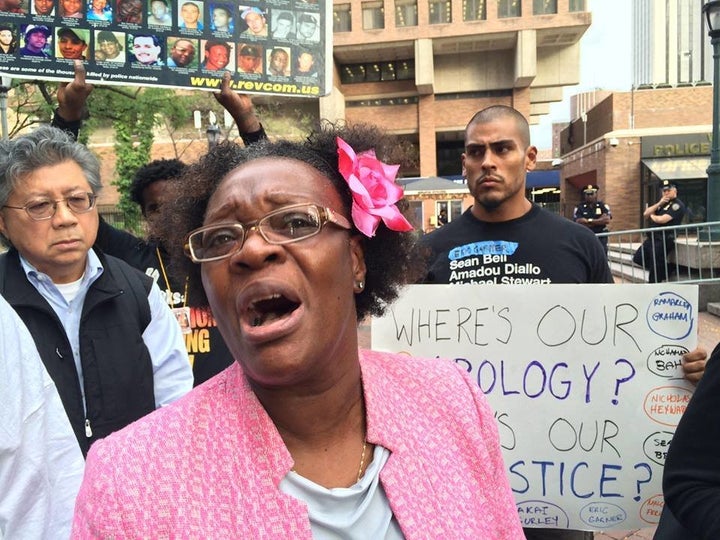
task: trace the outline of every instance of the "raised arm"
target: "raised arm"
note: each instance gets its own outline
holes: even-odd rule
[[[212,93],[216,100],[225,108],[235,121],[244,144],[249,145],[267,138],[264,128],[255,114],[252,102],[248,95],[235,92],[231,89],[231,73],[226,71],[223,76],[220,92]]]
[[[82,121],[86,115],[86,105],[87,99],[93,89],[93,85],[86,82],[86,70],[81,60],[74,60],[74,77],[72,81],[68,83],[61,83],[58,88],[57,95],[58,106],[55,111],[51,123],[55,127],[59,128],[71,134],[77,139],[79,131],[82,125]]]

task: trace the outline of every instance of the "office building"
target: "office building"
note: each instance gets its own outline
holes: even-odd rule
[[[319,117],[375,123],[401,137],[417,149],[417,170],[405,172],[423,177],[459,175],[464,127],[473,113],[488,105],[503,104],[514,106],[534,122],[549,111],[550,103],[561,101],[563,87],[579,83],[580,39],[592,21],[584,0],[333,0],[335,86],[332,93],[320,100]]]

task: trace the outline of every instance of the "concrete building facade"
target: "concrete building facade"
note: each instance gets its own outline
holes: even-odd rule
[[[499,103],[514,106],[533,123],[549,111],[550,104],[562,100],[562,88],[579,82],[579,40],[592,21],[584,0],[334,0],[334,89],[330,95],[320,99],[319,114],[322,118],[372,122],[403,138],[418,149],[417,170],[405,172],[422,177],[459,175],[464,127],[473,114],[485,106]]]

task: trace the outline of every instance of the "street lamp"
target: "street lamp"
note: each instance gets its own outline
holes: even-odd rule
[[[7,116],[7,96],[12,84],[12,78],[5,76],[0,76],[0,124],[2,131],[2,139],[9,139],[9,132]]]
[[[720,0],[711,0],[703,5],[702,10],[706,18],[710,38],[713,49],[713,123],[711,157],[709,166],[707,170],[707,222],[713,222],[720,221],[720,87]],[[707,230],[706,238],[700,240],[709,241],[720,239],[720,230]]]

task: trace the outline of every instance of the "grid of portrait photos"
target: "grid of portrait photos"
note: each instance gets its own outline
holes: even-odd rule
[[[11,77],[67,80],[72,77],[74,59],[84,60],[88,80],[119,84],[182,87],[218,90],[224,71],[232,72],[232,87],[239,91],[316,97],[325,94],[327,72],[325,59],[332,47],[327,31],[329,0],[265,0],[261,1],[169,0],[0,0],[0,72]]]

